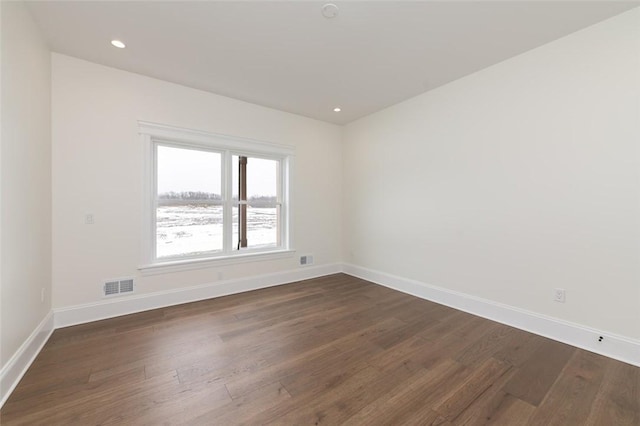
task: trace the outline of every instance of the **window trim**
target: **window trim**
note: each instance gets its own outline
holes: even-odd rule
[[[138,269],[143,272],[150,273],[155,270],[171,271],[203,268],[235,263],[293,256],[295,251],[292,247],[292,187],[291,178],[295,150],[291,146],[237,137],[146,122],[138,121],[139,132],[143,147],[144,162],[143,173],[143,213],[141,255],[142,262]],[[232,204],[230,194],[225,193],[231,184],[231,159],[233,155],[243,155],[276,160],[280,162],[281,177],[279,190],[282,194],[280,211],[282,228],[280,235],[282,243],[279,247],[263,249],[251,249],[239,251],[225,251],[226,243],[232,240],[232,225],[223,225],[223,250],[194,256],[175,257],[158,259],[156,255],[156,213],[155,208],[157,200],[156,185],[157,145],[189,148],[221,153],[223,163],[221,184],[225,217],[231,217]]]

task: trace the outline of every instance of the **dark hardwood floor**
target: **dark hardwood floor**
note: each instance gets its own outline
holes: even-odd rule
[[[640,425],[640,372],[639,368],[344,275],[342,274],[56,330],[0,413],[1,425],[188,424],[198,425],[267,424],[300,425],[465,425],[488,424],[517,425]]]

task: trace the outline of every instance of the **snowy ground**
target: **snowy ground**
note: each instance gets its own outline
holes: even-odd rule
[[[211,251],[222,250],[223,227],[222,222],[222,206],[173,205],[175,206],[160,206],[157,210],[157,258],[173,256],[190,255]],[[267,247],[277,245],[277,219],[276,208],[262,208],[248,207],[247,212],[247,220],[248,248]],[[233,234],[234,248],[237,243],[237,208],[233,208]]]

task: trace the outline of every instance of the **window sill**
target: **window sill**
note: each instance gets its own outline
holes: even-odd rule
[[[142,275],[152,275],[202,269],[242,263],[281,259],[293,257],[296,251],[292,249],[242,254],[237,255],[225,256],[197,259],[188,259],[164,262],[139,266],[138,269]]]

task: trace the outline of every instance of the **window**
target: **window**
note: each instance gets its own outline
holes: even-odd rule
[[[289,174],[294,152],[289,147],[145,123],[140,123],[149,161],[147,173],[149,195],[147,203],[148,221],[145,254],[147,266],[194,262],[245,257],[289,250],[290,226]]]

